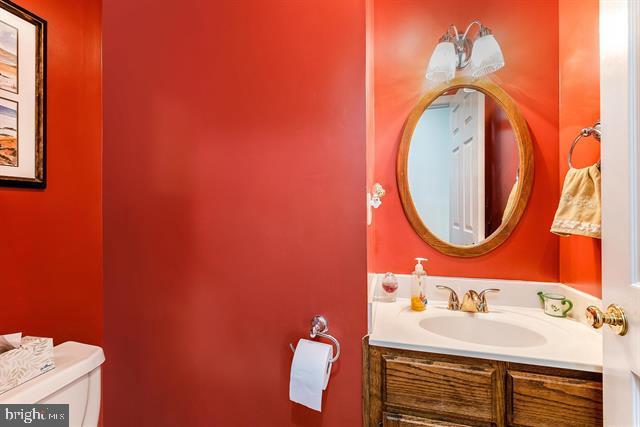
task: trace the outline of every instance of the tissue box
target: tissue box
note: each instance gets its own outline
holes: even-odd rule
[[[51,338],[29,337],[23,337],[19,348],[7,351],[0,354],[0,394],[20,385],[27,381],[36,377],[54,368],[53,347],[53,341]]]

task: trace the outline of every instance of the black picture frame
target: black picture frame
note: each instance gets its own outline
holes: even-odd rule
[[[36,66],[35,75],[35,133],[35,176],[30,178],[8,176],[0,174],[0,187],[45,189],[47,172],[46,151],[46,97],[47,41],[47,21],[16,4],[7,0],[0,0],[0,8],[33,25],[36,30],[35,62]],[[26,83],[20,81],[21,85]]]

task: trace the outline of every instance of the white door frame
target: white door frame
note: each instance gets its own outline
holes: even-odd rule
[[[640,27],[640,3],[635,0],[600,0],[600,84],[601,116],[603,133],[601,144],[602,172],[602,220],[603,304],[605,308],[612,302],[623,306],[630,322],[628,335],[621,337],[616,335],[607,327],[603,328],[603,359],[604,425],[609,426],[640,426],[638,410],[640,406],[640,383],[637,376],[640,372],[640,288],[638,281],[638,211],[639,190],[638,171],[639,160],[638,153],[638,102],[639,94],[638,55]]]

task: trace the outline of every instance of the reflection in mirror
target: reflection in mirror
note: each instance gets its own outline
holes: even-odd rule
[[[507,221],[514,204],[517,191],[519,154],[517,141],[506,113],[492,97],[470,88],[461,88],[442,94],[425,109],[414,130],[409,149],[407,172],[409,190],[417,212],[425,226],[441,240],[455,245],[468,246],[480,243],[496,231],[503,221]]]

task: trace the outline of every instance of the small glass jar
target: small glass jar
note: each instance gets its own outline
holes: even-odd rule
[[[398,288],[398,281],[395,275],[391,272],[387,272],[384,277],[381,284],[382,290],[380,297],[380,301],[391,302],[395,302]]]

